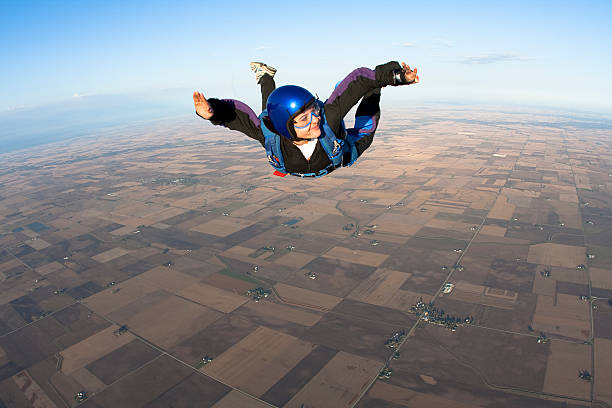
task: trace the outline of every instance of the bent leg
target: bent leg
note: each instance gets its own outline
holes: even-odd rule
[[[349,143],[353,143],[356,149],[357,158],[371,145],[380,119],[380,104],[381,92],[379,87],[363,97],[357,109],[355,116],[355,123],[353,128],[347,130]]]
[[[365,95],[362,99],[356,111],[354,128],[361,133],[374,133],[376,130],[380,116],[380,107],[381,89],[377,87],[377,89]]]
[[[267,104],[267,100],[269,96],[276,88],[274,78],[268,74],[264,74],[259,81],[262,97],[262,111],[266,110]]]

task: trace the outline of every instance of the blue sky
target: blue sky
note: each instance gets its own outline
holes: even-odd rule
[[[258,107],[258,91],[248,66],[250,60],[262,60],[278,68],[277,84],[301,84],[325,98],[336,82],[355,67],[376,65],[391,60],[403,60],[420,69],[422,83],[409,89],[388,90],[389,98],[416,103],[420,101],[487,102],[612,112],[612,28],[612,1],[569,2],[557,1],[514,2],[480,1],[441,2],[357,1],[262,2],[250,1],[132,1],[42,1],[0,0],[0,112],[55,103],[84,96],[107,94],[143,93],[170,88],[198,89],[210,96],[238,98]]]

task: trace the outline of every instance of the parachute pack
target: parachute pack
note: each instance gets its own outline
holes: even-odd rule
[[[314,173],[290,173],[285,168],[285,164],[281,149],[281,136],[269,129],[266,125],[264,120],[267,116],[267,111],[263,111],[259,117],[261,123],[260,125],[265,138],[265,148],[269,163],[275,170],[273,174],[278,176],[283,177],[289,174],[300,177],[321,177],[327,174],[336,168],[349,166],[354,163],[358,156],[357,150],[355,146],[355,142],[364,136],[363,131],[367,131],[368,127],[372,127],[371,118],[356,118],[355,127],[347,130],[342,122],[342,131],[344,138],[337,137],[325,120],[325,112],[323,102],[317,101],[321,109],[321,135],[318,139],[331,162],[329,166]]]

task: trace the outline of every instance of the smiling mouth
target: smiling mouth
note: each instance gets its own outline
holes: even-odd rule
[[[320,137],[321,133],[319,128],[315,129],[312,129],[304,135],[303,136],[298,138],[299,141],[299,139],[304,140],[311,140]]]

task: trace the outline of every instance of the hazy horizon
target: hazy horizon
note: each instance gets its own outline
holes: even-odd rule
[[[24,108],[0,113],[0,126],[3,130],[0,140],[1,145],[0,154],[81,137],[95,137],[103,134],[105,130],[120,127],[145,126],[150,122],[174,118],[187,118],[192,114],[196,126],[199,119],[194,115],[189,89],[163,90],[157,93],[138,94],[98,95],[74,97],[61,102],[33,108]],[[520,113],[531,112],[548,115],[554,118],[566,118],[566,120],[543,125],[557,127],[568,125],[585,128],[595,128],[608,129],[612,128],[612,116],[600,112],[574,111],[558,108],[535,106],[520,106],[508,104],[463,103],[448,101],[420,101],[419,107],[428,108],[455,106],[459,109],[478,110],[508,113]],[[407,118],[411,116],[411,109],[414,101],[397,98],[398,94],[390,95],[385,91],[385,97],[381,102],[384,121],[384,112],[389,109],[398,110],[405,109]],[[256,95],[251,95],[248,102],[259,113]]]

